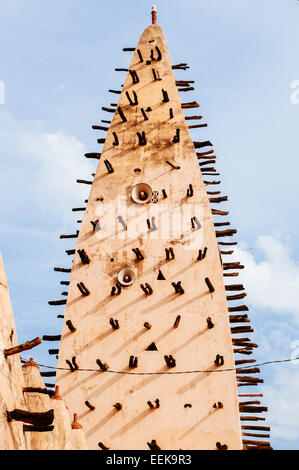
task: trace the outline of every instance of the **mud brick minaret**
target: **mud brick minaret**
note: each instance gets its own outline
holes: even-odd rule
[[[253,331],[248,324],[247,307],[238,303],[245,295],[243,286],[233,282],[242,266],[238,263],[223,262],[222,255],[229,255],[235,242],[226,240],[235,233],[223,219],[227,212],[216,209],[215,205],[227,199],[220,194],[212,145],[209,141],[192,141],[188,129],[204,127],[199,116],[189,111],[200,106],[195,102],[181,101],[179,92],[192,91],[191,80],[176,81],[173,70],[189,68],[186,64],[172,65],[162,30],[156,23],[156,11],[153,7],[153,22],[143,33],[134,52],[122,90],[110,90],[114,97],[118,95],[119,102],[103,108],[109,117],[93,128],[107,133],[105,140],[99,137],[98,143],[103,145],[102,153],[88,153],[86,157],[100,160],[93,181],[77,181],[92,186],[86,207],[72,209],[83,215],[76,248],[70,278],[67,299],[50,303],[66,306],[57,370],[57,384],[72,417],[75,413],[83,426],[89,449],[129,450],[134,449],[220,449],[241,449],[248,444],[242,437],[240,412],[265,411],[260,407],[249,406],[254,402],[239,405],[238,385],[255,385],[261,380],[248,375],[259,371],[246,365],[255,361],[246,359],[255,345],[247,338],[234,336]],[[234,361],[234,353],[245,354],[245,359]],[[251,422],[260,418],[247,417]],[[252,446],[262,445],[252,440]]]

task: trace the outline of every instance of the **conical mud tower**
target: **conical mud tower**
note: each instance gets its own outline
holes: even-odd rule
[[[77,180],[82,183],[92,184],[86,207],[72,209],[84,212],[72,267],[67,300],[50,302],[55,305],[66,305],[58,362],[57,381],[71,416],[76,413],[86,435],[89,449],[185,449],[243,449],[240,411],[251,413],[263,411],[262,407],[249,406],[254,402],[239,406],[238,385],[256,385],[260,380],[248,375],[259,371],[246,366],[236,374],[236,366],[255,361],[246,359],[235,362],[233,353],[250,354],[254,346],[248,338],[232,339],[232,334],[250,333],[245,306],[235,302],[244,297],[243,286],[232,282],[238,274],[240,263],[222,263],[223,246],[237,243],[223,241],[236,232],[226,227],[230,223],[212,219],[228,213],[210,207],[227,199],[220,195],[213,165],[215,158],[210,141],[192,142],[188,127],[203,127],[197,114],[185,116],[184,109],[199,107],[196,102],[182,102],[178,92],[191,90],[190,81],[176,81],[173,68],[187,69],[186,64],[172,65],[162,30],[156,23],[156,12],[153,8],[153,24],[144,31],[133,54],[122,91],[110,90],[120,100],[109,108],[103,108],[111,118],[93,128],[107,132],[106,138],[97,141],[104,144],[102,152],[87,154],[87,158],[100,159],[93,182]],[[267,446],[252,440],[252,446]],[[250,416],[245,418],[251,421],[262,419]],[[234,301],[233,307],[228,307],[228,300]]]

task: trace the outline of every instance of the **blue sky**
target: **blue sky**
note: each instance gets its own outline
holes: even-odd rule
[[[87,179],[97,166],[83,158],[85,151],[98,151],[97,137],[90,127],[106,117],[101,108],[116,100],[107,89],[119,89],[125,74],[115,72],[114,67],[128,67],[132,53],[122,52],[122,48],[135,46],[144,29],[150,24],[151,2],[138,0],[101,2],[93,0],[2,0],[0,15],[0,80],[5,86],[5,104],[0,104],[0,182],[1,192],[0,247],[6,268],[17,328],[19,342],[47,334],[59,334],[62,324],[56,317],[61,312],[48,306],[48,300],[58,299],[62,290],[59,281],[66,278],[53,272],[53,266],[71,266],[65,250],[74,248],[74,242],[58,240],[61,233],[75,233],[78,216],[70,211],[87,199],[88,190],[75,183],[77,178]],[[230,223],[238,230],[239,247],[235,255],[247,268],[242,275],[248,294],[247,301],[254,330],[253,339],[260,347],[256,355],[258,362],[288,358],[297,349],[299,316],[298,298],[299,282],[298,204],[299,104],[295,104],[292,85],[299,77],[298,47],[299,39],[299,3],[295,0],[159,0],[158,5],[158,22],[164,31],[173,63],[188,62],[190,70],[176,72],[176,78],[196,80],[196,90],[187,96],[198,101],[208,128],[192,133],[193,138],[213,141],[222,182],[221,191],[229,196]],[[299,449],[299,364],[266,365],[262,369],[264,402],[269,408],[267,419],[272,428],[272,444],[275,449]],[[47,354],[48,346],[45,342],[29,355],[44,364],[56,364]]]

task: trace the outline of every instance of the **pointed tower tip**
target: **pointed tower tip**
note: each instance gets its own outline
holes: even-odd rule
[[[56,400],[62,400],[62,396],[61,398],[59,391],[59,386],[56,386],[55,389],[55,393],[52,397],[51,395],[51,399]]]
[[[156,5],[152,5],[152,24],[156,24],[157,22],[157,9]]]
[[[78,422],[78,416],[76,412],[74,415],[74,418],[72,424],[72,429],[83,429],[82,425]]]
[[[39,367],[37,363],[35,362],[33,358],[30,358],[30,360],[23,364],[22,368],[31,367],[37,367],[35,368],[39,369]]]

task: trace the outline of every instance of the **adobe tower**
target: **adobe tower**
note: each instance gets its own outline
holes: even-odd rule
[[[220,195],[214,164],[216,159],[209,141],[192,141],[188,129],[207,126],[199,123],[202,116],[183,113],[200,106],[195,102],[182,102],[178,93],[193,90],[189,80],[176,81],[173,70],[188,68],[186,64],[172,65],[162,30],[156,23],[156,10],[153,6],[152,23],[143,33],[134,52],[122,90],[110,90],[113,96],[119,95],[118,103],[102,109],[113,119],[92,127],[108,134],[97,142],[104,145],[101,153],[89,153],[86,157],[100,160],[93,181],[77,181],[92,186],[86,207],[72,209],[83,214],[76,248],[69,281],[61,281],[69,286],[67,300],[49,302],[55,305],[66,304],[56,379],[71,416],[75,413],[83,426],[89,449],[129,450],[134,449],[196,449],[241,449],[245,446],[264,447],[269,444],[242,439],[241,421],[249,420],[247,430],[260,428],[250,423],[262,419],[239,414],[264,411],[263,407],[254,407],[252,401],[239,405],[238,385],[254,386],[262,380],[251,376],[259,370],[247,365],[255,361],[246,359],[256,345],[241,335],[254,331],[248,325],[247,308],[238,301],[246,296],[243,286],[233,282],[242,266],[238,263],[223,262],[222,255],[229,255],[235,242],[225,242],[237,231],[227,228],[230,224],[221,220],[227,213],[213,206],[228,199]],[[240,359],[234,360],[234,351]],[[64,272],[69,269],[55,268]]]

